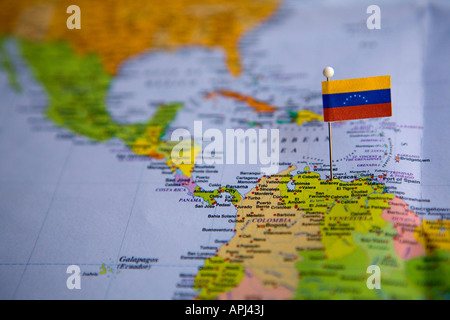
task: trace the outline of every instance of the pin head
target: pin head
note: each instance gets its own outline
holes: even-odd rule
[[[324,68],[323,73],[326,78],[331,78],[334,74],[334,69],[332,67],[328,66]]]

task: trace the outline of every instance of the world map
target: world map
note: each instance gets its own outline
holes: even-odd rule
[[[57,0],[0,1],[0,240],[0,299],[197,299],[201,300],[382,299],[450,299],[450,177],[447,144],[450,131],[448,42],[450,5],[444,1],[378,2],[381,12],[381,29],[367,28],[369,1],[349,1],[338,4],[326,1],[263,0],[79,1],[81,29],[67,28],[68,7],[76,3]],[[323,118],[321,84],[323,67],[333,65],[336,79],[391,75],[393,117],[333,122],[333,178],[330,174],[328,127]],[[279,132],[277,160],[263,164],[249,161],[228,163],[229,148],[205,157],[206,151],[219,142],[207,135],[212,132],[225,138],[231,129],[258,133],[265,129]],[[250,159],[261,141],[250,135],[232,140],[247,151],[235,156]],[[184,162],[173,157],[179,142],[171,138],[181,129],[192,134],[185,142]],[[68,266],[79,266],[81,288],[68,288]],[[371,265],[380,271],[380,288],[370,288]],[[272,135],[264,141],[274,143]]]

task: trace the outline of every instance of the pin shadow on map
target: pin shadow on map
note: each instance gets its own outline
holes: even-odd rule
[[[175,130],[171,136],[171,141],[176,144],[173,148],[171,154],[171,160],[175,165],[192,164],[209,164],[207,165],[222,164],[230,165],[239,164],[260,165],[263,172],[268,175],[279,172],[280,142],[279,129],[260,129],[250,128],[245,130],[241,129],[225,129],[225,137],[222,130],[215,128],[211,128],[204,131],[202,121],[194,121],[194,131],[193,136],[189,130],[180,128]]]

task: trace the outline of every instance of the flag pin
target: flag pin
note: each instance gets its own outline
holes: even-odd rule
[[[324,121],[328,122],[329,140],[330,168],[330,181],[333,177],[332,145],[331,130],[331,122],[338,121],[361,119],[383,117],[388,117],[392,116],[391,92],[391,85],[390,76],[381,76],[362,78],[339,80],[329,81],[334,74],[334,69],[329,66],[323,69],[323,73],[327,80],[322,82],[322,93]]]

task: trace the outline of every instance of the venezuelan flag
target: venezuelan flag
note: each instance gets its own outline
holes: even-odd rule
[[[324,120],[325,122],[382,117],[388,117],[392,116],[390,76],[380,76],[374,77],[351,79],[328,81],[322,81],[322,89]]]

